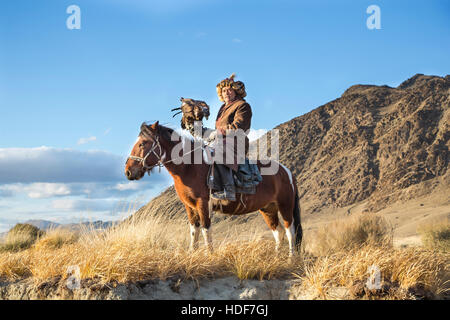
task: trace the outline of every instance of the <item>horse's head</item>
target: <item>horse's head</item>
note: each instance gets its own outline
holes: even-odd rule
[[[127,159],[125,167],[125,175],[130,180],[139,180],[148,172],[154,167],[161,164],[165,157],[165,153],[161,146],[160,139],[160,127],[158,121],[151,125],[146,125],[144,122],[141,126],[141,131],[135,144],[132,149],[130,156]]]

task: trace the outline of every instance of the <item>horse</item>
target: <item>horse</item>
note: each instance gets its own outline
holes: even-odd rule
[[[199,231],[203,235],[205,246],[212,251],[211,223],[210,214],[214,211],[219,211],[224,214],[235,215],[241,215],[259,211],[272,232],[275,239],[275,246],[277,253],[283,238],[283,231],[278,214],[280,213],[289,245],[289,257],[299,252],[302,239],[302,228],[301,224],[298,191],[293,175],[286,167],[280,164],[278,172],[272,175],[264,175],[262,181],[257,185],[255,194],[241,194],[240,200],[235,201],[217,200],[210,202],[210,191],[206,183],[208,177],[210,164],[202,159],[201,164],[196,164],[192,161],[181,162],[180,158],[193,160],[193,152],[181,154],[176,152],[172,158],[173,151],[181,137],[177,132],[170,128],[162,126],[157,120],[153,125],[142,124],[139,136],[125,164],[125,174],[128,180],[139,180],[148,172],[149,176],[152,168],[164,166],[173,178],[175,191],[185,207],[190,226],[190,233],[191,239],[189,248],[190,252],[198,248]],[[191,150],[195,150],[195,140],[189,139]],[[257,165],[259,169],[270,166],[257,161]]]

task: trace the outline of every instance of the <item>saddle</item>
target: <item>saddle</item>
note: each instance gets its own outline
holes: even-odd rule
[[[238,165],[238,171],[233,174],[235,187],[236,187],[236,193],[247,194],[256,194],[256,186],[262,181],[262,177],[259,170],[258,166],[256,164],[250,163],[248,158],[245,158],[245,163]],[[210,164],[207,182],[207,186],[211,189],[216,190],[220,190],[222,186],[218,183],[214,173],[213,164]]]

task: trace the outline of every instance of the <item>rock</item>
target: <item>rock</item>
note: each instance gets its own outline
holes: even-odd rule
[[[31,282],[24,280],[14,283],[0,283],[0,299],[6,300],[13,299],[29,300],[34,299],[65,299],[88,300],[139,300],[143,299],[160,300],[213,300],[217,299],[236,300],[285,300],[291,298],[289,290],[293,282],[289,280],[268,280],[264,281],[250,280],[241,280],[231,277],[217,279],[205,279],[197,281],[183,281],[170,279],[165,281],[161,280],[141,281],[134,283],[123,283],[115,285],[103,285],[90,281],[82,281],[81,288],[73,290],[68,289],[63,282],[48,281],[44,284],[37,285]]]

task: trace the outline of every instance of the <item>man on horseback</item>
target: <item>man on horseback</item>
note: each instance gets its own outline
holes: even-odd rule
[[[221,148],[216,149],[220,157],[224,156],[227,160],[222,163],[216,161],[214,164],[214,175],[223,189],[223,191],[216,192],[211,195],[212,199],[235,201],[236,197],[234,178],[234,173],[238,171],[238,166],[245,157],[248,152],[249,146],[249,142],[247,135],[251,125],[252,110],[250,106],[244,99],[246,96],[245,86],[243,82],[239,81],[234,81],[235,73],[223,80],[216,86],[217,93],[220,100],[224,103],[219,110],[215,124],[216,132],[216,142],[221,142]],[[245,143],[244,148],[240,148],[239,142],[235,143],[239,135],[244,135],[243,139]],[[230,144],[230,138],[234,140]]]
[[[205,154],[208,161],[195,162],[194,147],[198,140],[190,139],[182,143],[183,151],[186,142],[191,151],[187,155],[194,155],[194,163],[181,161],[179,143],[180,136],[172,129],[159,125],[158,121],[151,125],[142,124],[140,134],[125,164],[125,174],[128,180],[139,180],[155,166],[164,166],[174,179],[174,189],[185,207],[190,225],[190,250],[196,249],[200,229],[208,248],[212,250],[211,225],[211,212],[220,210],[223,214],[238,215],[246,214],[259,210],[265,221],[272,231],[275,238],[277,251],[282,238],[280,228],[284,227],[289,245],[289,255],[293,256],[295,250],[300,248],[302,236],[298,190],[291,171],[280,164],[283,169],[275,172],[260,179],[258,168],[263,166],[260,162],[252,164],[245,158],[249,148],[249,142],[247,135],[251,122],[252,112],[250,106],[244,99],[246,95],[244,83],[235,81],[233,75],[217,84],[217,94],[224,103],[220,109],[215,123],[213,153],[205,148],[201,160],[205,160]],[[191,99],[184,99],[181,107],[188,130],[193,119],[201,123],[202,116],[209,114],[209,109],[204,102]],[[241,195],[240,201],[236,201],[236,192]],[[228,200],[216,203],[209,199]],[[210,142],[214,137],[208,137],[206,142]],[[221,190],[211,195],[211,190]],[[211,159],[208,155],[215,160],[211,168]],[[237,137],[239,141],[237,145],[234,143]],[[223,162],[224,153],[227,161]],[[210,180],[212,171],[214,179]],[[275,159],[269,161],[278,163]],[[201,149],[205,146],[200,144]]]

